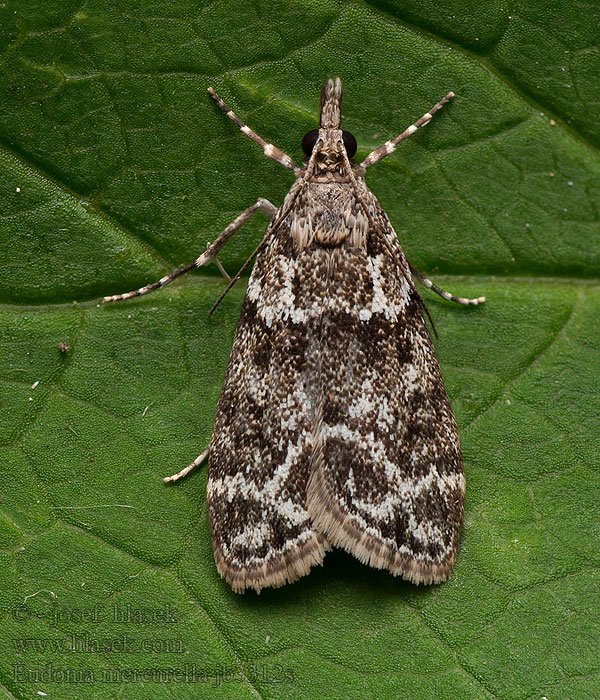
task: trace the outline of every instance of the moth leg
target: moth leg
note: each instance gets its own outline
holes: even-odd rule
[[[227,272],[225,269],[217,256],[216,255],[214,261],[219,270],[224,278],[229,282],[231,281],[231,277]]]
[[[454,92],[449,92],[445,97],[414,123],[393,140],[388,141],[370,153],[362,162],[358,167],[358,170],[363,172],[368,167],[381,160],[392,153],[393,153],[399,143],[407,138],[417,131],[417,129],[429,123],[433,115],[437,112],[454,97]]]
[[[209,447],[207,447],[195,460],[183,469],[177,473],[163,478],[163,482],[172,482],[176,481],[185,476],[196,467],[198,466],[205,460],[209,453]]]
[[[125,300],[145,294],[168,284],[181,275],[193,269],[201,267],[211,262],[237,230],[253,216],[257,211],[261,211],[272,218],[278,210],[272,203],[263,198],[259,198],[256,203],[243,212],[230,224],[224,229],[214,242],[210,244],[205,252],[194,261],[166,275],[156,282],[147,285],[136,290],[121,294],[104,297],[103,302],[113,302]]]
[[[486,298],[483,296],[476,298],[465,298],[454,295],[446,291],[434,283],[409,263],[409,266],[412,273],[424,286],[433,291],[445,299],[460,304],[470,306],[475,306],[481,303],[485,302]]]
[[[241,120],[227,105],[218,95],[212,87],[208,87],[208,92],[215,100],[221,109],[226,112],[227,116],[239,127],[241,131],[258,144],[262,148],[265,155],[291,170],[297,173],[301,170],[287,154],[272,144],[268,143]]]

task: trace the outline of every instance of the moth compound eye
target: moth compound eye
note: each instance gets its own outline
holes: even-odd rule
[[[308,132],[304,137],[302,141],[302,149],[306,156],[310,157],[312,151],[319,136],[319,129],[315,129]]]
[[[357,150],[357,142],[353,134],[343,130],[342,134],[344,146],[346,150],[347,155],[349,159],[353,157]]]

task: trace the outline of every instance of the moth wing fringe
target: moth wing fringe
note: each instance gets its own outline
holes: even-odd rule
[[[322,565],[326,553],[330,548],[325,536],[315,531],[308,541],[298,545],[293,549],[269,560],[261,565],[254,565],[242,569],[231,566],[219,548],[214,546],[215,560],[218,572],[229,584],[234,592],[242,593],[247,589],[252,587],[258,594],[263,588],[270,587],[277,588],[295,581],[308,574],[313,566]]]
[[[452,572],[457,553],[457,546],[453,549],[450,556],[439,564],[418,561],[413,557],[399,552],[382,540],[375,537],[358,525],[352,515],[343,512],[336,500],[328,491],[322,473],[319,469],[314,469],[308,484],[308,507],[315,529],[324,534],[331,546],[343,548],[362,562],[374,568],[385,569],[395,576],[399,576],[415,584],[425,584],[440,583],[447,580]]]

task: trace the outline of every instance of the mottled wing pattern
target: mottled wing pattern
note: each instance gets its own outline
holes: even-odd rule
[[[212,538],[218,570],[236,591],[282,585],[307,573],[312,565],[320,564],[329,546],[342,546],[363,561],[418,583],[445,580],[452,570],[460,534],[465,486],[456,426],[434,352],[405,259],[391,225],[372,194],[361,181],[358,200],[351,190],[308,184],[299,199],[293,187],[281,210],[295,202],[283,224],[267,232],[266,246],[257,259],[251,275],[218,408],[210,450],[208,496]]]
[[[273,218],[258,253],[248,286],[219,402],[209,452],[207,493],[213,549],[218,570],[235,591],[283,585],[307,573],[333,545],[343,547],[363,561],[418,583],[438,582],[450,576],[459,543],[465,486],[457,428],[407,263],[390,222],[363,179],[365,169],[393,152],[398,144],[428,122],[453,96],[451,92],[401,134],[373,151],[355,167],[356,138],[341,128],[342,84],[338,77],[322,86],[320,128],[309,131],[303,139],[304,169],[245,124],[210,87],[208,91],[239,129],[262,147],[264,154],[294,172],[297,178],[279,210],[262,197],[233,220],[198,259],[133,292],[105,297],[105,301],[124,300],[150,292],[215,259],[229,238],[259,210]],[[447,299],[466,305],[480,304],[485,298],[466,299],[447,293],[415,270],[425,285]],[[203,461],[206,450],[192,463],[164,481],[176,481]],[[239,277],[238,273],[216,304]]]
[[[316,383],[311,333],[299,316],[295,303],[296,296],[311,300],[300,288],[303,261],[298,259],[290,238],[288,220],[273,233],[271,226],[266,236],[266,246],[254,264],[242,310],[218,407],[210,450],[207,491],[213,547],[218,570],[236,591],[282,585],[307,573],[312,565],[321,563],[328,545],[324,536],[315,530],[306,507],[306,491],[313,447],[313,426]],[[282,208],[295,196],[293,189]]]
[[[308,491],[308,506],[315,528],[324,534],[331,545],[343,547],[364,562],[418,583],[438,582],[449,577],[456,556],[462,523],[465,482],[456,424],[444,386],[433,347],[405,259],[389,221],[365,185],[361,198],[371,213],[366,251],[360,251],[346,244],[332,251],[327,286],[333,291],[322,313],[320,354],[323,359],[320,368],[314,452]]]

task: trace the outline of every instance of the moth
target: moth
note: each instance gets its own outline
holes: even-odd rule
[[[224,381],[210,446],[189,466],[164,481],[176,481],[209,456],[207,494],[213,550],[218,571],[236,592],[281,586],[309,573],[333,546],[343,548],[365,563],[418,584],[440,583],[450,576],[458,549],[463,516],[465,481],[457,428],[423,313],[425,306],[413,282],[414,277],[449,301],[476,306],[486,298],[459,298],[438,287],[408,263],[390,221],[363,178],[367,168],[392,153],[398,144],[421,128],[454,96],[450,92],[420,119],[355,165],[356,138],[341,128],[342,82],[336,77],[321,88],[320,127],[308,132],[301,143],[306,159],[300,168],[288,155],[247,127],[211,88],[207,90],[231,120],[271,158],[293,172],[296,179],[280,208],[261,198],[239,215],[195,261],[136,291],[108,297],[104,301],[120,301],[158,289],[185,272],[212,262],[232,235],[259,210],[271,219],[265,235],[250,259],[255,258]],[[239,277],[247,262],[221,295],[219,301]]]

